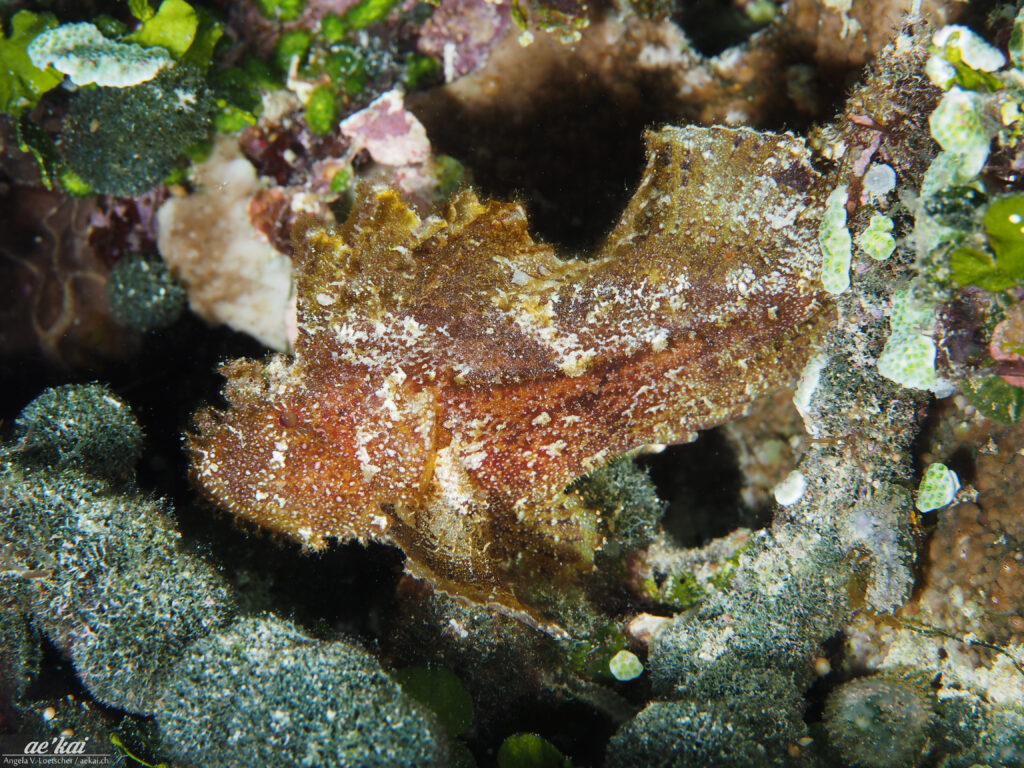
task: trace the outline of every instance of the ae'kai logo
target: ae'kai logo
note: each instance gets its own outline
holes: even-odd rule
[[[72,740],[58,735],[48,740],[30,741],[25,745],[24,754],[29,755],[85,755],[89,736],[81,740]]]

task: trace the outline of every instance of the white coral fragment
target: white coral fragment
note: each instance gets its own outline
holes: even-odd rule
[[[782,481],[775,486],[774,491],[774,496],[777,502],[784,507],[793,505],[802,498],[806,490],[807,485],[806,478],[803,473],[798,470],[794,470]]]
[[[237,139],[221,137],[208,160],[195,167],[199,191],[187,197],[169,199],[158,211],[158,248],[164,259],[187,286],[190,307],[210,324],[223,324],[252,336],[270,348],[283,351],[289,347],[286,322],[292,298],[291,264],[288,257],[278,251],[258,233],[249,220],[248,203],[260,187],[254,168],[238,149]]]

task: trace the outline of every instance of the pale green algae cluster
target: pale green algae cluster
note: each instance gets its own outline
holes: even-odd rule
[[[79,86],[93,84],[109,87],[127,87],[151,80],[162,69],[173,64],[172,56],[162,47],[143,48],[140,44],[111,41],[92,23],[83,22],[63,25],[44,32],[32,40],[27,50],[33,65],[44,70],[51,67],[69,76],[72,82]]]
[[[831,294],[840,294],[850,286],[850,270],[852,255],[852,238],[846,225],[847,219],[846,205],[848,200],[847,186],[841,185],[830,193],[826,201],[825,210],[819,232],[819,242],[823,255],[823,263],[821,279],[824,287]]]
[[[853,254],[853,241],[847,225],[847,206],[849,199],[847,185],[841,185],[832,191],[826,201],[825,211],[819,232],[819,243],[823,252],[822,282],[826,290],[833,295],[842,294],[850,285],[850,271]],[[896,248],[896,241],[892,235],[893,221],[887,216],[875,213],[868,226],[857,238],[857,245],[874,260],[883,261],[891,256]]]
[[[922,187],[922,197],[951,183],[969,183],[980,173],[988,157],[992,140],[999,131],[999,126],[988,119],[985,113],[994,100],[1005,127],[1020,119],[1019,97],[1021,53],[1011,45],[1012,68],[1000,73],[1006,62],[1005,56],[966,27],[951,25],[936,32],[932,39],[932,53],[925,69],[932,82],[946,92],[929,118],[931,135],[943,149],[926,175]],[[1019,28],[1024,21],[1019,15],[1014,27]],[[1019,39],[1020,31],[1015,29],[1013,39]]]
[[[927,332],[933,323],[934,305],[916,298],[910,287],[893,295],[890,322],[891,333],[877,362],[878,370],[881,375],[904,386],[916,389],[930,390],[936,387],[938,380],[935,369],[936,343]]]
[[[931,82],[946,91],[929,116],[930,135],[941,149],[922,178],[919,201],[914,212],[916,221],[911,240],[919,259],[919,273],[906,288],[895,294],[889,312],[891,333],[876,363],[881,375],[905,387],[949,395],[954,391],[953,383],[937,372],[937,307],[950,298],[948,268],[933,263],[938,248],[960,236],[958,230],[943,223],[932,211],[936,197],[952,189],[982,188],[978,176],[986,164],[993,138],[1010,139],[1024,122],[1021,106],[1024,95],[1024,75],[1019,68],[1024,57],[1024,10],[1016,20],[1010,47],[1010,67],[1004,54],[964,26],[950,25],[934,33],[925,70]],[[852,254],[851,237],[847,226],[848,186],[840,183],[829,196],[819,234],[823,257],[822,280],[828,292],[838,295],[849,289]],[[855,240],[861,251],[874,261],[886,261],[898,248],[892,219],[877,210]],[[806,399],[814,371],[811,365],[796,402]]]
[[[985,119],[983,113],[983,100],[980,94],[954,86],[945,95],[929,118],[932,136],[944,151],[956,156],[958,173],[968,177],[977,174],[983,168],[988,155],[991,138],[985,127]]]
[[[850,285],[850,271],[853,254],[853,240],[847,225],[847,206],[849,199],[847,185],[841,185],[832,191],[826,201],[825,211],[819,232],[819,243],[823,253],[822,282],[826,290],[833,295],[842,294]],[[896,241],[892,235],[893,221],[887,216],[875,213],[868,226],[857,238],[857,245],[874,260],[883,261],[891,256],[896,248]]]
[[[937,348],[935,338],[938,306],[948,299],[948,266],[935,265],[933,255],[944,243],[959,237],[957,230],[943,223],[931,211],[931,201],[951,188],[983,190],[978,177],[988,158],[992,141],[1004,131],[1018,131],[1022,118],[1020,107],[1024,93],[1024,75],[1021,71],[1024,12],[1015,21],[1010,51],[1011,67],[1003,54],[966,27],[950,25],[933,35],[931,53],[925,68],[930,81],[946,91],[929,117],[930,134],[941,149],[923,177],[913,238],[922,271],[907,288],[894,296],[890,318],[891,334],[877,362],[880,374],[906,387],[933,391],[941,396],[951,394],[954,386],[936,371]],[[1001,121],[992,120],[992,114],[999,115]]]
[[[948,505],[954,500],[960,487],[960,483],[957,474],[942,463],[932,463],[927,468],[918,487],[916,502],[916,508],[922,513],[932,511]]]
[[[621,650],[612,657],[609,662],[609,669],[612,675],[616,680],[623,681],[630,681],[640,676],[644,670],[644,666],[638,657],[630,651],[626,650]]]
[[[892,255],[896,248],[896,241],[892,234],[893,228],[893,222],[891,218],[882,214],[874,213],[867,227],[859,236],[857,242],[861,249],[871,258],[877,261],[884,261]]]

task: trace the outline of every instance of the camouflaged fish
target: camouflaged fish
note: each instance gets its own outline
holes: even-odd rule
[[[299,333],[294,354],[225,364],[227,411],[202,410],[189,442],[195,483],[211,500],[240,517],[319,549],[330,539],[391,542],[405,550],[407,571],[448,593],[536,619],[529,595],[536,586],[563,583],[590,569],[602,538],[599,516],[565,487],[575,479],[642,445],[692,440],[695,431],[735,419],[752,400],[793,383],[834,313],[820,282],[821,182],[802,139],[744,129],[671,127],[647,134],[648,163],[638,189],[601,248],[588,260],[564,260],[531,238],[522,206],[481,200],[469,190],[452,199],[445,215],[421,219],[387,188],[365,194],[345,223],[334,228],[308,221],[296,230]]]

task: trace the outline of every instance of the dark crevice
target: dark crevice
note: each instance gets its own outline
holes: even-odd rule
[[[973,484],[976,474],[975,453],[972,446],[965,444],[961,444],[954,449],[953,452],[944,458],[944,463],[952,470],[956,473],[962,485]]]
[[[754,21],[742,10],[734,0],[692,0],[684,3],[673,19],[685,32],[695,48],[706,56],[713,56],[727,49],[743,43],[755,32],[765,25]]]
[[[932,398],[929,402],[916,436],[910,445],[910,453],[913,458],[915,473],[913,480],[915,484],[919,483],[925,467],[922,462],[922,456],[929,446],[934,442],[936,431],[942,423],[940,412],[943,407],[942,403]]]
[[[484,197],[524,202],[534,237],[560,247],[565,255],[581,255],[592,249],[615,223],[639,181],[645,163],[644,128],[679,120],[673,89],[667,81],[618,59],[618,51],[601,48],[600,35],[590,30],[591,40],[573,48],[542,40],[525,49],[494,54],[501,62],[477,77],[485,95],[444,87],[414,96],[408,104],[424,124],[435,150],[455,157],[470,170],[473,184]]]
[[[829,694],[841,680],[841,675],[832,671],[824,675],[816,677],[814,681],[805,693],[807,705],[804,711],[804,721],[809,724],[819,723],[823,718],[825,703]],[[832,670],[841,669],[845,653],[846,635],[840,632],[822,642],[823,658],[827,660]]]
[[[528,49],[496,52],[490,65],[464,82],[410,95],[407,105],[424,124],[435,151],[455,157],[469,170],[472,184],[482,197],[523,202],[534,238],[557,246],[564,257],[590,253],[613,227],[636,188],[645,165],[644,130],[667,125],[699,124],[707,118],[705,98],[681,96],[677,71],[637,66],[636,62],[645,34],[660,45],[658,36],[642,24],[615,43],[606,43],[599,18],[576,47],[535,43]],[[729,102],[736,90],[753,89],[749,97],[759,104],[750,116],[753,128],[801,131],[838,113],[849,89],[863,73],[862,69],[821,67],[809,45],[776,30],[762,45],[772,49],[771,68],[751,85],[724,81],[709,88],[710,98]],[[690,22],[689,34],[716,35],[697,2],[682,13]],[[754,29],[733,20],[724,26],[743,30],[736,42],[742,42]],[[710,121],[723,122],[724,114]]]
[[[22,697],[22,703],[26,702],[46,700],[55,700],[70,696],[80,700],[93,701],[92,696],[82,684],[70,662],[60,650],[42,633],[35,636],[40,644],[40,657],[39,670],[27,687]]]
[[[914,463],[915,471],[910,485],[913,490],[918,487],[927,467],[926,454],[934,450],[934,446],[942,443],[941,434],[948,425],[950,407],[955,407],[948,401],[939,401],[932,399],[917,435],[910,447],[910,451]],[[913,565],[914,581],[914,599],[928,588],[928,577],[932,570],[931,543],[938,526],[939,517],[932,513],[920,516],[918,525],[915,529],[917,556]],[[970,485],[976,477],[976,447],[968,443],[961,443],[949,447],[941,454],[930,459],[940,461],[956,473],[961,485]]]
[[[455,157],[471,169],[474,184],[484,196],[524,202],[534,237],[576,254],[592,249],[614,224],[640,179],[645,160],[643,132],[647,126],[668,120],[670,116],[659,109],[657,99],[633,90],[627,97],[610,91],[585,72],[568,67],[554,72],[541,93],[524,104],[497,101],[491,108],[477,111],[441,95],[428,113],[420,113],[437,150]]]
[[[742,477],[734,450],[719,429],[701,432],[695,443],[671,446],[659,454],[642,458],[639,463],[648,467],[660,497],[670,504],[663,519],[664,530],[680,545],[690,547],[700,546],[711,540],[728,534],[739,527],[762,528],[769,522],[769,510],[747,508],[741,499]]]

